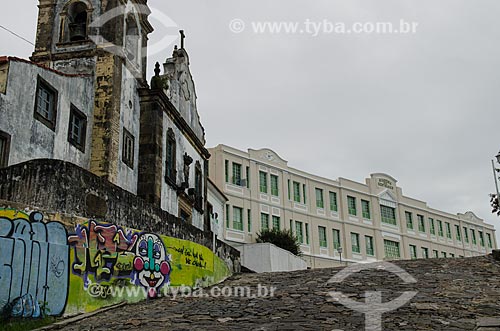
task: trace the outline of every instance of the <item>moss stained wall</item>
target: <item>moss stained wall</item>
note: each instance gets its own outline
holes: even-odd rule
[[[136,302],[146,299],[166,295],[172,287],[205,287],[219,282],[231,275],[231,271],[227,264],[208,248],[190,241],[119,226],[109,223],[56,213],[51,214],[28,208],[22,210],[6,207],[0,205],[0,310],[24,298],[30,297],[34,304],[23,307],[25,316],[33,316],[35,309],[41,309],[51,315],[68,315],[92,311],[102,307],[125,301]]]

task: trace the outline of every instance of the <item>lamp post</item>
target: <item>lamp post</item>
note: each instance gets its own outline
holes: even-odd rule
[[[491,195],[491,203],[492,209],[493,207],[492,213],[496,214],[500,217],[500,194],[499,190],[498,181],[500,178],[497,177],[497,173],[500,172],[500,169],[496,168],[493,159],[492,162],[492,167],[494,178],[496,191],[496,195],[494,194]],[[496,158],[498,163],[500,164],[500,152],[494,157]]]
[[[342,247],[339,246],[337,249],[338,254],[339,253],[340,259],[340,263],[342,266],[342,251],[343,251]]]
[[[496,190],[496,194],[497,194],[496,198],[499,199],[500,199],[499,189],[498,185],[497,170],[495,167],[494,162],[492,159],[492,166],[494,178]],[[500,164],[500,152],[495,156],[496,158],[498,163]]]

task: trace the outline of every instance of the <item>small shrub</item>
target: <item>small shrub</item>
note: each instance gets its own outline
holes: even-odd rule
[[[264,230],[257,234],[257,239],[255,240],[259,243],[265,243],[263,242],[271,243],[277,246],[290,252],[295,255],[301,255],[300,244],[297,238],[291,231],[287,230],[271,229],[273,230]]]

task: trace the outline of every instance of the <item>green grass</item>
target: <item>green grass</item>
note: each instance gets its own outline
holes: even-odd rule
[[[42,319],[28,319],[30,318],[22,319],[21,318],[6,320],[0,320],[0,331],[22,331],[31,330],[45,326],[55,322],[55,318],[50,316]]]

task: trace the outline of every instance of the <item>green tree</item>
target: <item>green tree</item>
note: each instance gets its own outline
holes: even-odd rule
[[[271,243],[277,246],[290,252],[295,255],[301,255],[300,244],[297,238],[291,231],[287,230],[271,229],[273,230],[264,230],[257,234],[257,239],[255,240],[259,243]]]

